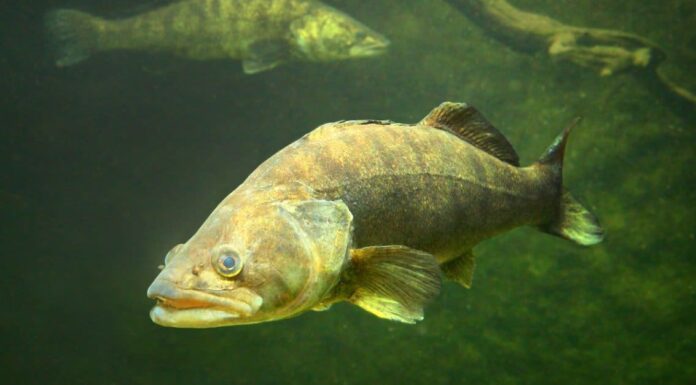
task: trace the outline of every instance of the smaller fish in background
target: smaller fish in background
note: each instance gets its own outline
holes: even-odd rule
[[[351,17],[333,8],[314,0],[183,0],[126,19],[108,20],[75,10],[61,9],[47,13],[46,21],[49,36],[57,53],[56,65],[62,67],[76,64],[96,53],[121,50],[170,53],[195,60],[226,59],[240,59],[245,73],[252,74],[272,69],[285,62],[298,61],[323,62],[376,56],[384,53],[389,44],[389,40]]]

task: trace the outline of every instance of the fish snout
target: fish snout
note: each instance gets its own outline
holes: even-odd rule
[[[376,32],[372,32],[365,37],[365,39],[358,44],[354,45],[350,50],[350,55],[353,57],[369,57],[384,54],[391,43],[386,37]]]
[[[171,326],[178,320],[185,320],[189,323],[194,322],[198,317],[200,322],[210,322],[217,318],[236,318],[253,316],[259,309],[263,303],[263,298],[254,292],[246,288],[239,288],[228,290],[198,290],[178,287],[175,283],[166,279],[158,278],[150,285],[147,291],[148,298],[156,300],[157,304],[150,315],[156,323]]]
[[[147,296],[148,298],[156,300],[168,298],[172,298],[176,297],[176,287],[173,282],[164,279],[158,278],[148,287],[147,292]]]

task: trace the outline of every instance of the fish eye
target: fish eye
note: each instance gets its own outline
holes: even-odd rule
[[[231,251],[226,251],[213,258],[212,262],[217,272],[221,275],[228,278],[233,277],[237,275],[241,272],[242,268],[242,262],[239,256],[235,253]]]
[[[367,38],[367,33],[363,31],[358,31],[356,34],[356,39],[359,41],[361,41]]]

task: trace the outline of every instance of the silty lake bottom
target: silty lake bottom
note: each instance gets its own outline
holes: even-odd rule
[[[602,78],[581,67],[510,49],[444,2],[433,0],[326,1],[389,37],[392,43],[388,54],[370,59],[323,64],[297,63],[252,76],[244,75],[236,61],[195,62],[164,55],[121,53],[98,55],[72,68],[55,68],[44,43],[43,13],[64,6],[116,17],[141,5],[136,0],[104,2],[71,0],[4,3],[1,14],[0,103],[0,228],[3,305],[0,358],[2,383],[71,384],[456,384],[686,384],[696,378],[696,262],[694,201],[696,124],[693,114],[660,99],[640,82],[640,75],[622,74]],[[440,295],[426,310],[425,320],[415,325],[387,322],[346,303],[284,321],[248,326],[199,330],[162,328],[152,323],[147,313],[153,304],[144,294],[167,250],[191,236],[212,209],[264,159],[321,123],[345,119],[374,118],[414,123],[444,100],[465,101],[477,107],[515,146],[524,165],[533,162],[563,127],[579,114],[585,118],[570,138],[565,163],[565,184],[599,217],[608,234],[604,243],[587,249],[524,227],[485,242],[475,249],[478,264],[470,291],[446,282]],[[696,5],[690,1],[611,1],[600,5],[588,0],[519,0],[514,5],[573,24],[629,31],[658,42],[670,55],[664,66],[673,78],[694,89]]]

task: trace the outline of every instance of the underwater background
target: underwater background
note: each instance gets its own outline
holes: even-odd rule
[[[495,39],[444,0],[326,0],[388,37],[393,42],[387,55],[369,59],[322,64],[294,63],[255,76],[244,75],[237,61],[196,62],[165,55],[118,53],[99,55],[71,68],[56,68],[44,42],[43,15],[48,9],[71,7],[110,17],[143,4],[135,0],[5,2],[0,7],[0,163],[1,321],[0,382],[7,384],[468,384],[688,384],[696,379],[696,194],[694,105],[674,105],[649,90],[636,73],[601,77],[580,67],[512,49]],[[445,99],[473,104],[510,139],[525,164],[531,163],[577,114],[585,118],[571,137],[565,161],[565,185],[599,217],[608,234],[604,244],[585,249],[530,229],[519,229],[482,243],[476,250],[478,264],[471,290],[446,282],[440,296],[426,310],[425,320],[413,326],[381,320],[353,306],[340,304],[328,311],[260,325],[198,330],[162,328],[152,323],[148,314],[153,303],[144,294],[169,248],[189,238],[221,199],[231,191],[264,159],[320,124],[336,120],[371,118],[415,123]],[[685,86],[696,88],[696,2],[683,0],[656,1],[513,0],[514,5],[573,24],[633,32],[659,43],[670,55],[663,69]]]

